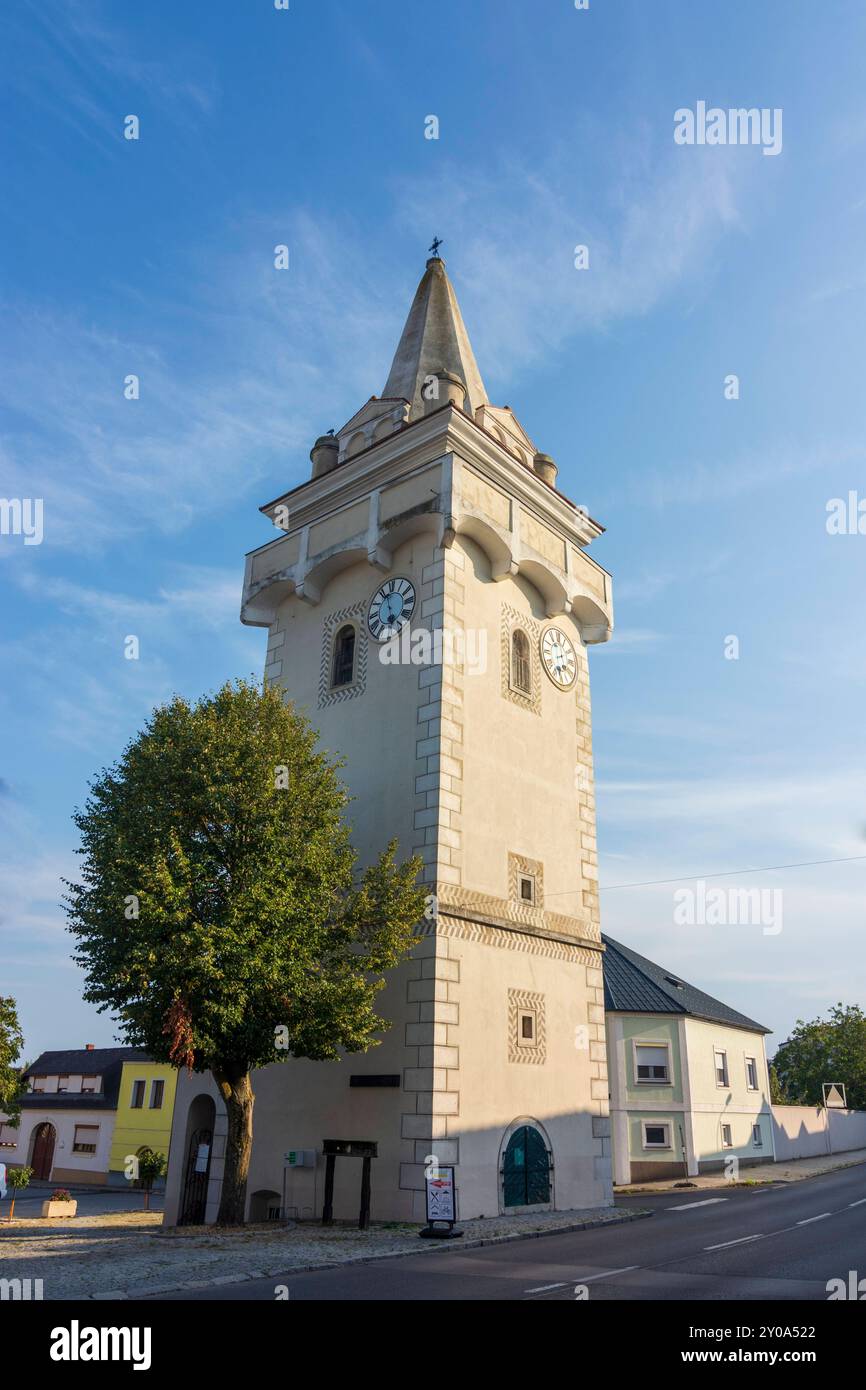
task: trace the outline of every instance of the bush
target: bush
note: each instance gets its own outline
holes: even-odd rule
[[[58,1188],[53,1191],[50,1200],[57,1202],[68,1202],[73,1200],[70,1191],[64,1188]]]
[[[143,1187],[150,1189],[155,1179],[165,1175],[167,1164],[166,1155],[148,1148],[143,1148],[138,1155],[139,1176]]]

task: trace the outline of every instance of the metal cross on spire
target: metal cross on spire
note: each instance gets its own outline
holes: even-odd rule
[[[438,249],[443,243],[442,239],[435,236],[429,250],[435,259],[441,259]]]

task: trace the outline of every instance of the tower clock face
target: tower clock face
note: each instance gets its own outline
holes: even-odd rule
[[[415,589],[411,581],[405,578],[393,578],[386,581],[374,594],[369,605],[367,620],[369,631],[375,640],[383,642],[393,637],[410,621],[416,602]]]
[[[558,628],[553,627],[545,630],[541,640],[541,654],[545,672],[559,689],[567,689],[573,685],[576,675],[576,656],[574,647],[567,635]]]

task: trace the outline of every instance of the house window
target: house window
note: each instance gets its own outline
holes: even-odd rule
[[[725,1148],[732,1148],[732,1133],[730,1124],[722,1124],[721,1128],[722,1138],[722,1146]]]
[[[534,1046],[536,1042],[536,1017],[534,1011],[520,1011],[518,1019],[518,1046]]]
[[[332,671],[332,689],[352,684],[354,677],[355,653],[356,636],[354,627],[348,624],[339,629],[334,640]]]
[[[757,1123],[752,1125],[752,1142],[754,1147],[763,1147],[762,1131],[760,1123]]]
[[[17,1132],[12,1126],[7,1123],[0,1123],[0,1148],[15,1148],[17,1144]]]
[[[511,683],[513,688],[527,695],[531,695],[531,675],[529,639],[524,631],[518,628],[513,631],[511,646]]]
[[[149,1108],[153,1110],[161,1109],[163,1104],[164,1086],[164,1079],[156,1079],[152,1081],[151,1089],[150,1104]]]
[[[638,1084],[650,1084],[663,1085],[670,1084],[669,1054],[667,1045],[663,1044],[656,1045],[635,1043],[634,1050],[635,1076]]]
[[[85,1094],[97,1092],[99,1078],[95,1075],[84,1075],[82,1078],[81,1092]]]
[[[35,1076],[31,1078],[31,1093],[40,1094],[44,1093],[44,1085],[46,1078],[45,1076]]]
[[[145,1089],[146,1084],[144,1079],[138,1079],[133,1081],[131,1100],[131,1108],[135,1109],[142,1108],[144,1103]]]
[[[715,1064],[716,1082],[717,1087],[722,1087],[727,1088],[729,1084],[727,1057],[726,1051],[717,1049],[714,1053]]]
[[[76,1125],[74,1131],[73,1152],[92,1154],[96,1152],[99,1127],[94,1125]]]
[[[534,878],[530,875],[521,874],[519,877],[519,893],[521,901],[528,904],[534,904],[536,899],[535,882]]]
[[[643,1149],[658,1148],[671,1149],[670,1134],[670,1124],[666,1122],[662,1123],[651,1123],[643,1120],[642,1124],[643,1134]]]
[[[754,1091],[758,1091],[758,1083],[757,1064],[755,1058],[747,1056],[745,1060],[747,1085],[747,1089]]]
[[[62,1093],[68,1090],[69,1077],[67,1073],[66,1075],[59,1075],[58,1080],[57,1089],[58,1093]]]
[[[545,1004],[543,995],[536,992],[508,989],[508,1062],[524,1065],[544,1065],[546,1058]]]

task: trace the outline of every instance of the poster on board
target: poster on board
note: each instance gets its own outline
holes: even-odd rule
[[[454,1167],[439,1167],[425,1179],[426,1193],[426,1212],[428,1222],[443,1221],[456,1222],[456,1204],[454,1174]]]

